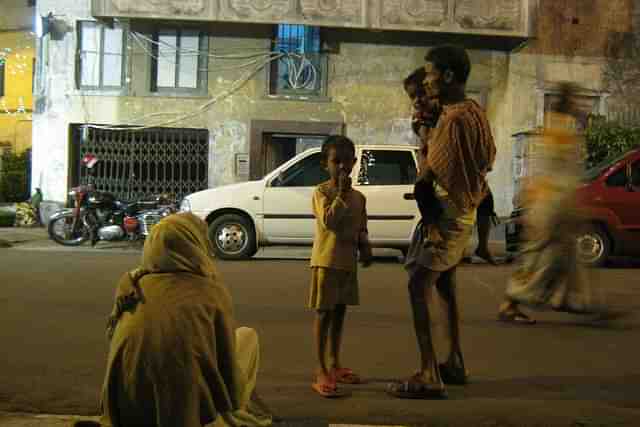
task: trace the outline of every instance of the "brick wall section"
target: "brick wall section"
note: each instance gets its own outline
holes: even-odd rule
[[[527,48],[527,53],[549,55],[579,56],[588,57],[602,57],[605,53],[611,32],[626,32],[631,31],[634,3],[640,5],[640,1],[636,0],[539,0],[539,14],[536,32],[537,36]]]

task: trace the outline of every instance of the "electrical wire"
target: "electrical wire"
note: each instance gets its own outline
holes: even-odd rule
[[[187,113],[170,120],[162,122],[138,126],[126,127],[120,127],[96,125],[87,125],[90,127],[96,129],[115,131],[139,131],[152,128],[167,126],[188,120],[192,118],[196,117],[206,111],[221,100],[226,98],[240,89],[258,73],[268,63],[273,59],[269,59],[248,72],[241,78],[235,81],[230,88],[224,91],[192,112]],[[153,113],[137,119],[141,121],[146,118],[170,114],[168,113]]]
[[[208,73],[220,71],[232,71],[245,68],[259,63],[264,59],[280,55],[280,52],[267,51],[258,55],[251,55],[256,58],[251,61],[226,67],[222,66],[215,66],[202,69],[198,69],[198,72],[206,72]],[[147,39],[143,39],[137,34],[132,34],[133,39],[143,50],[148,56],[158,61],[164,62],[174,66],[178,63],[174,59],[156,55],[151,52],[146,45],[145,42],[153,40]],[[221,59],[233,60],[242,59],[241,57],[225,57]],[[192,56],[207,56],[203,51],[196,51],[201,53],[195,54]],[[181,49],[175,49],[176,53],[181,52]],[[175,55],[170,55],[174,58],[175,58]]]
[[[255,48],[262,50],[262,53],[254,53],[246,55],[222,55],[203,50],[178,47],[169,43],[163,41],[155,40],[139,32],[131,32],[132,35],[153,45],[165,47],[174,51],[177,52],[191,53],[195,55],[201,55],[210,57],[216,59],[227,59],[231,60],[248,59],[271,54],[274,51],[264,48]]]
[[[148,47],[147,43],[168,48],[177,54],[189,53],[195,55],[201,55],[220,60],[237,60],[250,59],[250,61],[228,67],[212,67],[205,70],[198,70],[210,72],[223,69],[232,70],[245,69],[254,65],[244,76],[234,81],[228,89],[217,95],[193,111],[178,116],[170,120],[129,127],[122,127],[87,124],[86,126],[97,129],[116,131],[135,131],[166,126],[191,119],[203,113],[220,101],[231,95],[240,89],[270,62],[282,60],[290,71],[287,77],[289,85],[294,89],[312,88],[316,86],[318,77],[318,72],[315,66],[305,55],[293,52],[273,51],[266,51],[244,55],[233,54],[221,55],[194,49],[179,48],[165,42],[157,41],[137,32],[130,32],[131,39],[141,48],[146,55],[158,61],[165,61],[175,66],[176,62],[166,57],[154,54]],[[143,123],[151,119],[177,114],[176,112],[157,112],[142,116],[129,121]]]
[[[305,55],[294,52],[288,52],[284,51],[276,52],[270,50],[266,50],[261,53],[246,55],[219,55],[197,49],[180,48],[167,42],[154,40],[138,32],[132,32],[133,39],[137,42],[148,55],[157,60],[163,60],[174,65],[177,63],[167,58],[160,58],[149,51],[144,42],[150,43],[157,46],[167,48],[178,54],[190,53],[193,56],[207,56],[214,59],[233,60],[257,58],[249,62],[228,67],[210,67],[206,69],[200,69],[199,72],[210,72],[224,70],[234,70],[256,64],[263,58],[284,54],[287,67],[293,71],[288,77],[288,82],[293,89],[302,89],[316,86],[318,72],[315,66]],[[299,82],[306,68],[310,70],[306,80],[302,83]],[[300,67],[295,64],[296,60],[300,61]]]

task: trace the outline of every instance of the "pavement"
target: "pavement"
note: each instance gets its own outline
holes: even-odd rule
[[[70,427],[79,421],[90,421],[99,422],[99,417],[59,415],[46,415],[22,413],[8,413],[0,412],[0,426],[5,427]],[[301,420],[275,421],[273,427],[374,427],[369,425],[357,424],[340,424],[330,423],[326,421],[299,419]],[[384,426],[376,425],[375,427],[405,427],[397,425],[390,426]],[[81,427],[93,427],[88,424]],[[214,427],[211,423],[210,427]]]
[[[132,243],[124,241],[116,242],[99,242],[94,248],[87,244],[76,247],[68,247],[57,244],[49,238],[45,227],[26,227],[22,228],[10,227],[0,227],[0,247],[11,247],[15,249],[34,251],[98,252],[106,251],[112,253],[131,253],[131,251],[140,251],[141,247],[140,243]],[[311,248],[307,246],[275,246],[260,248],[254,258],[259,259],[293,259],[302,260],[310,258]],[[500,225],[492,230],[490,237],[490,248],[497,257],[505,257],[504,226]],[[385,258],[396,258],[401,257],[400,250],[381,248],[374,248],[374,256]],[[474,232],[472,247],[477,243],[477,237]],[[471,262],[483,263],[480,259],[472,258]],[[467,254],[471,256],[471,249]]]
[[[470,264],[460,270],[459,281],[462,285],[463,335],[467,362],[474,381],[466,387],[449,387],[449,401],[401,401],[388,398],[383,391],[386,381],[410,373],[415,361],[415,346],[406,299],[406,277],[396,259],[400,252],[380,249],[375,265],[361,273],[362,305],[350,314],[345,346],[346,358],[370,379],[370,383],[353,387],[353,396],[347,400],[331,401],[320,399],[310,391],[311,343],[307,331],[311,319],[301,303],[308,278],[307,262],[308,248],[266,248],[255,261],[217,263],[233,294],[238,320],[260,329],[262,360],[259,382],[260,394],[283,420],[275,427],[305,427],[366,425],[476,427],[551,427],[640,426],[640,369],[636,363],[640,348],[637,314],[630,322],[610,328],[585,324],[579,317],[552,313],[538,313],[539,324],[530,329],[495,322],[495,309],[511,268]],[[0,427],[42,426],[47,427],[70,426],[77,420],[95,420],[97,398],[104,367],[104,314],[110,311],[115,278],[138,262],[139,247],[101,242],[97,247],[65,248],[48,240],[44,229],[0,228],[0,238],[12,243],[13,248],[0,250],[0,340],[10,351],[8,361],[0,363]],[[636,313],[640,307],[640,286],[635,268],[596,270],[596,282],[607,285],[617,303],[631,305]],[[497,252],[501,242],[494,240]]]
[[[23,228],[9,227],[0,227],[0,242],[4,242],[5,245],[12,246],[16,246],[26,244],[32,244],[38,242],[43,243],[49,241],[46,229],[43,227],[27,227]]]
[[[6,413],[0,412],[0,426],[5,427],[70,427],[79,421],[90,421],[99,422],[99,417],[76,416],[60,415],[43,415],[23,413]],[[273,427],[374,427],[370,425],[356,424],[336,424],[325,421],[300,419],[302,420],[275,421]],[[375,427],[404,427],[399,425],[385,426],[375,425]],[[93,427],[89,425],[82,425],[82,427]],[[210,427],[214,427],[211,423]]]
[[[0,412],[0,426],[5,427],[70,427],[77,421],[84,421],[89,420],[98,421],[98,417],[85,417],[79,416],[57,415],[37,414]]]

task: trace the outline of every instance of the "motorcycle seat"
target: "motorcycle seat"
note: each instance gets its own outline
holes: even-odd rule
[[[121,202],[121,209],[125,210],[129,215],[136,214],[141,211],[146,210],[157,209],[157,202],[153,201],[134,201],[132,202]]]
[[[151,209],[157,207],[158,204],[157,201],[153,200],[144,200],[136,202],[137,206],[142,209]]]

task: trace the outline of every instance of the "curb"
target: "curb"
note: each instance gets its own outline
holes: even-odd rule
[[[58,415],[46,414],[10,413],[0,412],[0,426],[5,427],[71,427],[77,421],[87,421],[89,420],[98,422],[99,416]]]
[[[99,422],[100,416],[62,415],[13,413],[0,412],[0,426],[5,427],[73,427],[76,422],[80,421]],[[274,421],[273,427],[406,427],[401,425],[378,425],[354,424],[347,424],[327,423],[327,421],[317,420],[291,420]],[[212,427],[215,424],[209,424],[208,427]]]

